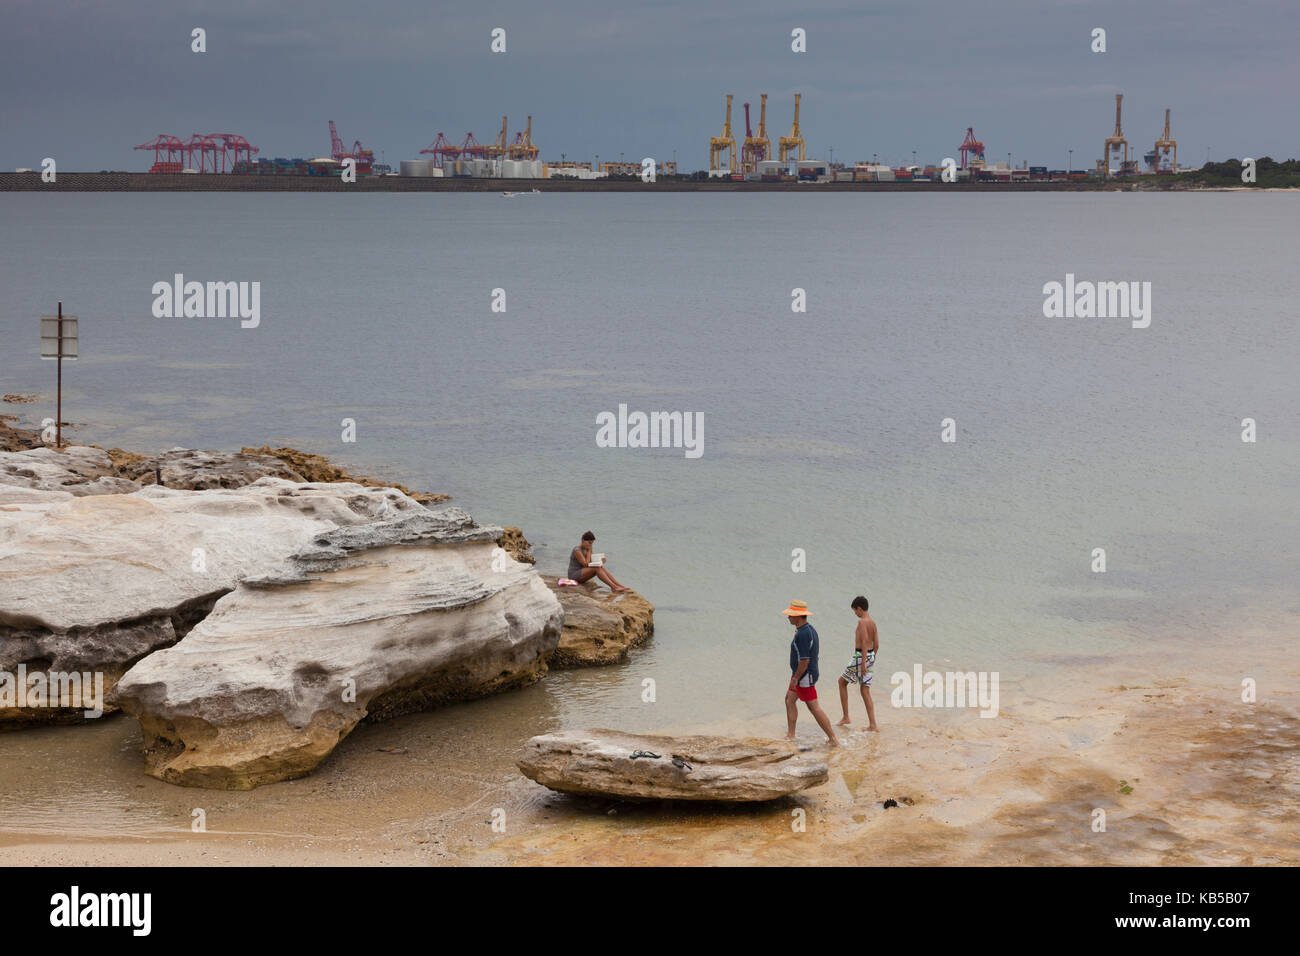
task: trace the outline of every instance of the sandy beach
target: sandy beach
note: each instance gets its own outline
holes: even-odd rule
[[[1127,865],[1294,864],[1300,860],[1300,667],[1285,635],[1244,625],[1232,652],[1187,642],[1176,658],[1163,646],[1128,655],[1068,661],[1071,682],[1042,678],[1002,687],[1000,716],[985,720],[974,712],[890,707],[885,684],[875,694],[882,734],[867,734],[860,699],[850,701],[855,723],[830,759],[831,781],[796,797],[750,807],[618,803],[556,795],[503,766],[488,766],[474,756],[485,741],[440,737],[437,711],[359,727],[315,774],[243,794],[171,787],[140,773],[138,728],[121,715],[94,727],[50,728],[0,736],[6,780],[0,794],[7,809],[20,800],[30,807],[17,826],[8,812],[0,824],[0,845],[7,864],[120,865],[801,865]],[[783,723],[776,709],[762,722],[681,730],[774,737]],[[820,749],[819,733],[805,714],[800,721],[799,741]],[[1258,702],[1242,703],[1242,677],[1258,680]],[[204,809],[207,833],[190,830],[194,808]],[[491,826],[496,808],[504,810],[504,833]],[[107,766],[92,756],[116,743]],[[822,699],[834,695],[834,681],[823,679]],[[43,759],[11,760],[40,748]],[[1105,812],[1105,832],[1095,829],[1098,809]],[[491,698],[461,707],[493,708]]]

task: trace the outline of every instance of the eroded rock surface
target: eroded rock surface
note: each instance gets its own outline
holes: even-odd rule
[[[531,567],[511,561],[503,571],[493,567],[499,528],[477,526],[462,510],[452,508],[400,516],[392,521],[338,529],[316,536],[275,572],[245,580],[178,644],[151,655],[130,670],[116,688],[119,705],[140,720],[144,733],[147,772],[171,783],[225,789],[244,789],[309,773],[363,717],[378,719],[493,693],[539,679],[560,636],[561,606]]]
[[[54,481],[57,490],[36,489],[24,475],[21,484],[0,482],[0,672],[15,673],[21,663],[29,671],[102,672],[110,705],[114,686],[126,669],[153,650],[173,644],[226,593],[244,579],[279,570],[287,558],[324,532],[427,511],[395,489],[371,489],[349,484],[298,484],[270,477],[235,490],[183,491],[153,486],[134,493],[73,496],[71,481],[47,474],[40,482]],[[0,704],[0,727],[43,721],[81,720],[80,706],[25,710]],[[69,455],[40,448],[23,454],[40,463],[48,454]]]
[[[626,660],[631,650],[644,644],[653,633],[653,605],[634,591],[616,593],[589,583],[577,586],[559,587],[555,577],[546,577],[546,583],[556,595],[564,611],[564,625],[559,644],[551,660],[552,667],[574,667],[616,664]]]
[[[62,491],[74,496],[129,493],[138,489],[136,484],[118,477],[109,455],[100,449],[86,446],[71,446],[58,451],[48,447],[38,447],[16,452],[0,452],[0,485],[44,491]]]
[[[448,500],[450,496],[446,494],[414,491],[403,485],[385,482],[362,476],[354,476],[319,455],[305,452],[289,447],[272,448],[268,446],[242,448],[240,453],[248,455],[272,456],[280,459],[307,481],[320,482],[353,482],[369,487],[394,487],[421,503],[429,504]]]
[[[575,794],[638,800],[666,799],[696,801],[755,802],[775,799],[827,782],[830,771],[825,760],[813,754],[800,752],[793,742],[704,736],[675,737],[631,734],[601,728],[536,736],[529,740],[517,765],[525,776],[553,790]],[[633,757],[637,753],[657,755]]]
[[[166,487],[188,490],[203,490],[219,488],[238,488],[264,477],[275,477],[296,482],[305,482],[306,478],[294,470],[283,460],[273,455],[218,452],[177,448],[155,456],[124,456],[115,461],[119,475],[137,482],[141,486],[160,483]]]

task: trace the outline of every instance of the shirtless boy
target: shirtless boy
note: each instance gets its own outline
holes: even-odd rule
[[[855,632],[855,650],[853,659],[838,680],[843,717],[837,724],[844,727],[850,724],[848,705],[848,684],[859,684],[869,721],[868,730],[878,732],[870,689],[874,674],[874,666],[879,643],[877,626],[868,613],[868,599],[864,596],[857,596],[851,603],[851,608],[859,619]]]

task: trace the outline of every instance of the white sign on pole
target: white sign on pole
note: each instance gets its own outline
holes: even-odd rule
[[[65,315],[62,319],[62,353],[60,357],[59,316],[43,315],[40,317],[41,337],[41,358],[53,360],[60,358],[67,359],[76,359],[78,355],[78,321],[75,315]]]

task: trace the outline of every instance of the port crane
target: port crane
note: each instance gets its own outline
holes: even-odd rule
[[[790,134],[779,138],[778,144],[780,161],[783,165],[787,163],[792,153],[796,154],[795,159],[802,162],[805,158],[805,142],[801,134],[799,123],[799,115],[801,94],[797,92],[794,96],[795,101],[793,122]]]
[[[491,159],[501,159],[505,157],[509,148],[507,128],[508,118],[503,116],[501,129],[496,140],[484,147],[484,157]]]
[[[252,146],[242,135],[223,133],[205,134],[205,140],[209,141],[212,150],[220,152],[222,172],[227,168],[227,160],[231,170],[242,158],[246,163],[251,163],[253,154],[259,152],[259,148]],[[215,169],[217,158],[214,151],[213,164]]]
[[[958,149],[961,157],[960,169],[969,169],[972,156],[982,164],[985,157],[985,146],[982,142],[977,140],[973,132],[973,127],[968,127],[965,138]]]
[[[1171,110],[1167,108],[1165,112],[1165,120],[1163,134],[1155,143],[1155,170],[1157,174],[1171,174],[1177,172],[1177,152],[1176,141],[1171,137],[1170,120]],[[1165,159],[1171,160],[1167,167],[1163,164]]]
[[[508,150],[508,157],[513,160],[528,161],[537,160],[540,151],[538,147],[533,144],[531,137],[531,114],[527,119],[527,125],[525,131],[517,133],[514,142]]]
[[[1111,160],[1113,155],[1122,151],[1122,157],[1119,175],[1125,175],[1134,171],[1136,160],[1131,164],[1128,157],[1128,144],[1122,133],[1122,93],[1116,93],[1116,102],[1115,128],[1112,136],[1106,138],[1104,142],[1103,158],[1098,165],[1102,176],[1106,178],[1110,177]]]
[[[453,161],[459,158],[461,152],[459,148],[452,145],[440,130],[432,145],[419,151],[423,154],[432,154],[434,158],[433,162],[436,167],[443,168],[446,161]]]
[[[359,140],[355,141],[351,150],[347,149],[338,133],[334,120],[329,120],[329,127],[331,138],[331,157],[340,163],[350,158],[355,161],[358,172],[369,172],[373,165],[373,151],[364,148]]]
[[[153,150],[155,154],[155,160],[150,172],[180,172],[187,158],[187,148],[185,143],[177,137],[167,134],[159,134],[153,141],[133,147],[137,150]]]
[[[771,154],[771,142],[766,133],[765,119],[767,94],[761,94],[760,119],[756,136],[750,131],[749,104],[744,104],[746,116],[746,138],[742,148],[742,169],[746,172],[757,172],[759,163],[770,158]]]
[[[483,158],[486,154],[487,147],[479,144],[471,130],[466,136],[460,145],[458,149],[461,156],[469,158]]]
[[[710,138],[710,171],[717,171],[722,169],[720,160],[722,153],[726,153],[727,170],[734,173],[737,169],[736,141],[731,128],[731,110],[733,95],[727,93],[725,120],[722,135]]]

